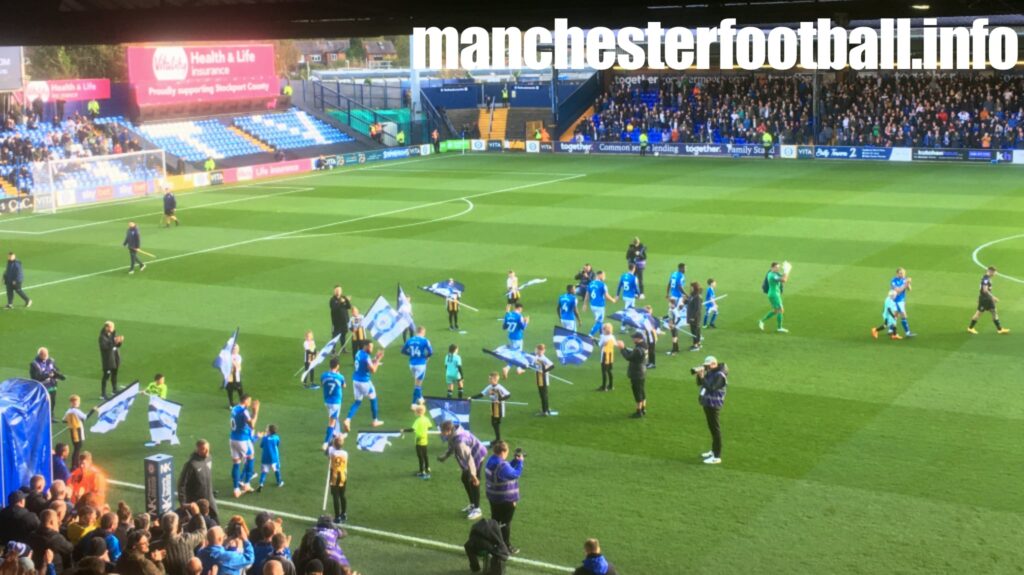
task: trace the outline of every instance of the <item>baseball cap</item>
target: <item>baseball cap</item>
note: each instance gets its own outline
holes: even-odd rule
[[[714,356],[708,355],[710,356],[705,357],[703,364],[708,365],[712,363],[718,363],[716,358]]]

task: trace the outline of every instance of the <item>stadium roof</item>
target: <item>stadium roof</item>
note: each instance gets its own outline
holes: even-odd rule
[[[646,2],[597,0],[457,0],[452,2],[425,0],[38,0],[6,3],[0,29],[5,44],[61,44],[213,39],[361,37],[409,33],[414,26],[494,27],[499,26],[550,26],[555,18],[568,18],[572,24],[581,27],[643,25],[650,19],[668,25],[694,26],[713,24],[726,17],[735,17],[742,23],[781,23],[828,17],[841,21],[884,17],[963,16],[1018,14],[1024,12],[1017,0],[650,0]]]

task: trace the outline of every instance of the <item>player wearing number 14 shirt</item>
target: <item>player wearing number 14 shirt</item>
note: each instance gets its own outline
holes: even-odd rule
[[[408,339],[403,346],[401,353],[409,357],[409,365],[413,380],[414,389],[412,399],[412,405],[416,405],[423,396],[422,391],[422,385],[425,377],[427,361],[432,354],[432,348],[430,342],[425,336],[426,330],[424,326],[419,326],[414,337]]]

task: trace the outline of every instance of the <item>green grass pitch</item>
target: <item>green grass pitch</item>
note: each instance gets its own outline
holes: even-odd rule
[[[597,362],[555,371],[576,384],[552,383],[553,418],[534,417],[539,401],[530,375],[510,379],[513,398],[531,406],[510,408],[503,432],[529,455],[512,537],[525,558],[561,566],[577,565],[585,537],[599,537],[609,558],[625,573],[1019,573],[1024,509],[1019,480],[1022,457],[1021,335],[1024,331],[1024,286],[1006,277],[994,278],[1003,322],[1016,333],[998,337],[986,316],[976,337],[965,333],[982,272],[971,255],[982,244],[1024,233],[1024,177],[1010,166],[758,161],[581,156],[452,156],[369,165],[295,179],[207,189],[179,195],[181,228],[159,229],[160,198],[0,220],[0,244],[23,259],[33,305],[0,314],[0,377],[24,377],[37,347],[45,344],[69,377],[60,389],[59,410],[73,391],[96,404],[100,374],[96,337],[104,320],[113,320],[124,337],[122,381],[166,373],[172,400],[184,403],[179,447],[158,449],[184,461],[196,437],[213,441],[216,488],[230,499],[227,404],[211,361],[233,328],[240,325],[246,389],[263,403],[259,425],[278,424],[287,486],[244,497],[240,503],[304,515],[319,514],[325,461],[319,449],[326,420],[319,391],[304,391],[292,375],[300,365],[302,334],[312,328],[320,345],[330,336],[327,299],[338,282],[363,310],[380,293],[393,300],[397,281],[414,296],[414,311],[439,354],[453,341],[461,346],[469,391],[478,392],[497,363],[479,350],[505,341],[499,325],[506,271],[550,280],[523,292],[529,345],[550,340],[557,296],[584,261],[606,270],[612,283],[623,270],[626,244],[636,234],[648,244],[647,301],[663,312],[665,282],[678,261],[686,261],[690,281],[716,277],[723,300],[718,330],[708,332],[704,353],[660,358],[648,381],[650,416],[635,422],[621,357],[616,392],[600,395]],[[418,481],[412,441],[408,436],[380,455],[351,451],[350,523],[461,546],[469,529],[456,463],[435,464],[431,482]],[[366,574],[464,572],[464,559],[454,554],[353,534],[347,542],[351,560]],[[704,466],[698,456],[710,443],[688,369],[709,352],[730,365],[731,383],[723,416],[724,465]],[[136,405],[127,422],[108,436],[89,435],[87,447],[114,478],[140,484],[148,431],[144,405]],[[905,266],[914,281],[907,308],[917,338],[896,342],[870,337],[896,266]],[[394,343],[375,379],[387,428],[411,424],[408,370]],[[759,332],[756,323],[768,306],[759,285],[771,259],[795,265],[785,293],[787,335]],[[466,284],[465,302],[482,309],[460,315],[465,335],[449,333],[442,299],[414,288],[452,276]],[[121,239],[128,219],[139,221],[145,249],[160,257],[143,272],[129,277]],[[976,258],[1024,279],[1023,236],[986,247]],[[426,393],[443,394],[443,366],[439,356],[429,365]],[[474,406],[473,426],[489,439],[487,405]],[[367,428],[370,410],[364,406],[352,428]],[[113,496],[139,501],[139,493],[124,489]],[[543,572],[521,563],[511,573]]]

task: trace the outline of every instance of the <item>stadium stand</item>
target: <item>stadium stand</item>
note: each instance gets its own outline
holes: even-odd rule
[[[693,80],[684,76],[642,80],[632,85],[617,85],[597,98],[594,113],[578,123],[572,132],[575,138],[585,141],[637,141],[642,130],[647,132],[651,142],[740,143],[757,141],[766,129],[787,143],[923,147],[928,148],[1024,149],[1024,76],[942,76],[905,75],[886,78],[858,77],[821,86],[820,119],[816,135],[812,113],[812,89],[808,78],[799,76],[768,78],[734,77]]]
[[[351,142],[352,138],[333,127],[301,110],[294,109],[284,113],[266,114],[238,117],[234,119],[234,125],[275,149],[284,150],[340,143]]]
[[[189,162],[196,162],[211,158],[218,159],[262,153],[260,148],[237,133],[232,131],[221,121],[214,119],[194,121],[180,121],[142,125],[137,130],[147,139],[170,154],[177,156]]]

